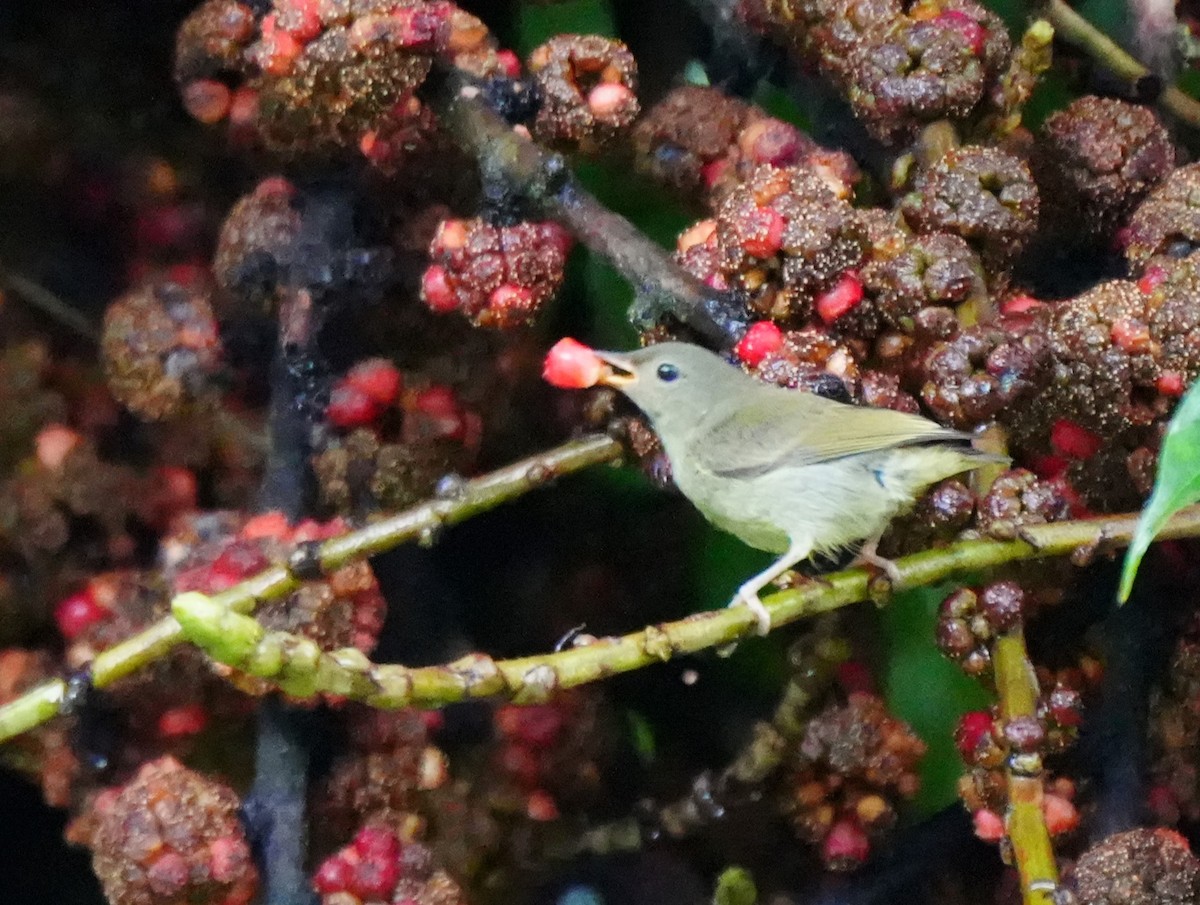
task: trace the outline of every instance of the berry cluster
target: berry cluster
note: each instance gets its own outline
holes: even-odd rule
[[[595,803],[602,790],[603,771],[610,754],[611,732],[608,713],[599,695],[581,690],[558,695],[550,703],[524,706],[506,705],[497,709],[493,720],[496,737],[495,764],[495,789],[490,795],[492,807],[502,811],[521,814],[534,821],[543,822],[557,819],[564,810],[574,810]]]
[[[437,313],[460,312],[478,326],[499,329],[508,329],[530,323],[547,301],[556,294],[564,278],[566,262],[572,243],[571,235],[555,222],[526,222],[508,226],[492,226],[480,219],[463,220],[453,219],[440,223],[429,250],[432,262],[422,277],[421,296],[430,309]]]
[[[925,744],[903,723],[890,715],[881,699],[867,692],[854,692],[844,706],[832,706],[812,719],[787,764],[780,801],[800,839],[817,847],[824,865],[831,870],[851,870],[862,864],[869,856],[872,840],[883,836],[896,822],[895,799],[911,798],[920,788],[916,768],[925,751]]]
[[[351,843],[323,862],[314,874],[313,887],[321,897],[322,905],[356,905],[379,902],[401,905],[465,905],[466,898],[459,886],[447,873],[436,866],[432,852],[420,842],[398,836],[392,829],[368,822],[358,832]]]
[[[1193,853],[1187,840],[1174,831],[1158,828],[1140,828],[1112,835],[1094,845],[1081,855],[1075,865],[1073,883],[1080,902],[1097,905],[1184,905],[1200,898],[1200,861]]]
[[[529,54],[528,67],[539,89],[541,103],[532,129],[537,140],[573,149],[595,150],[610,144],[628,129],[640,112],[637,96],[637,66],[634,57],[621,42],[596,35],[557,35]]]
[[[187,408],[211,392],[211,385],[221,366],[221,345],[207,285],[184,286],[173,283],[149,283],[115,300],[106,310],[101,352],[109,388],[120,403],[140,417],[152,421],[185,414]]]
[[[234,131],[263,142],[272,151],[289,155],[356,151],[383,170],[394,170],[421,140],[432,133],[432,122],[414,93],[430,73],[435,55],[446,54],[459,66],[483,77],[506,72],[486,26],[449,2],[416,0],[371,0],[361,3],[274,0],[262,16],[253,6],[228,0],[208,0],[189,16],[177,35],[175,74],[187,109],[206,124],[227,121]]]
[[[689,198],[702,196],[711,204],[717,202],[761,164],[779,167],[796,166],[822,178],[838,197],[847,197],[861,177],[856,165],[847,153],[822,147],[790,123],[771,117],[758,107],[712,88],[689,85],[673,89],[641,118],[632,134],[639,168],[658,181],[670,186]]]
[[[412,711],[380,712],[349,707],[347,730],[349,749],[334,761],[314,803],[318,809],[322,834],[343,841],[351,835],[355,827],[367,823],[401,829],[420,811],[420,793],[442,786],[447,778],[447,763],[444,753],[429,742],[429,717]]]
[[[963,120],[1001,99],[1011,48],[1005,26],[995,14],[973,0],[925,0],[908,6],[893,0],[741,0],[742,15],[792,52],[801,68],[814,65],[850,103],[856,116],[879,138],[893,143],[912,136],[921,125],[939,119]]]
[[[86,842],[92,850],[94,868],[111,905],[173,905],[182,901],[210,902],[219,905],[247,905],[255,896],[259,878],[237,814],[238,798],[231,789],[188,769],[171,757],[146,763],[126,786],[99,793],[91,803],[91,833]]]

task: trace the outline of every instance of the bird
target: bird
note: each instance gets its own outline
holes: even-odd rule
[[[758,592],[813,554],[835,554],[862,544],[859,558],[899,578],[894,564],[875,553],[878,540],[893,518],[909,510],[925,489],[946,478],[1007,458],[972,448],[971,436],[914,414],[850,404],[759,381],[714,353],[697,345],[675,341],[655,344],[629,353],[595,351],[602,366],[596,382],[619,390],[647,416],[664,447],[677,488],[711,523],[753,547],[779,556],[773,564],[741,585],[731,605],[744,604],[755,614],[760,635],[770,631],[770,617]]]

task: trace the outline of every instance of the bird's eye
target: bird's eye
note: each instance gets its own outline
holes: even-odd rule
[[[680,375],[679,369],[675,366],[671,364],[662,364],[657,369],[656,373],[659,380],[669,383],[675,381]]]

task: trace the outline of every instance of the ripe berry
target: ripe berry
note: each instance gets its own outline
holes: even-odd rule
[[[964,761],[969,764],[973,762],[981,743],[986,738],[991,735],[993,728],[993,719],[987,711],[974,711],[963,714],[954,735],[955,743]]]
[[[742,227],[749,234],[743,239],[742,246],[746,253],[756,258],[765,259],[773,257],[781,248],[786,222],[778,212],[771,208],[761,208],[752,214],[747,215]]]
[[[381,358],[372,358],[355,365],[347,374],[343,383],[363,393],[381,408],[389,406],[397,399],[402,388],[402,375],[392,362]]]
[[[313,879],[313,886],[316,891],[324,895],[348,891],[353,880],[355,872],[354,867],[349,861],[339,854],[328,858],[321,864]]]
[[[863,298],[863,288],[856,272],[848,270],[832,288],[821,294],[816,301],[816,309],[818,314],[825,323],[830,324],[857,306]]]
[[[843,870],[851,869],[866,861],[870,851],[870,843],[865,831],[855,822],[844,818],[833,825],[823,843],[821,853],[823,862],[834,869]]]
[[[758,321],[750,326],[746,333],[735,347],[735,352],[741,361],[751,367],[756,367],[769,355],[780,350],[783,345],[783,333],[773,321]]]
[[[109,610],[98,603],[89,589],[85,589],[60,601],[54,612],[54,618],[61,634],[69,641],[77,637],[91,626],[109,618],[111,614]]]
[[[542,376],[551,385],[565,389],[579,389],[595,386],[603,373],[605,365],[590,348],[567,336],[558,342],[550,350],[545,359]]]
[[[1074,459],[1085,460],[1095,455],[1102,446],[1103,440],[1098,434],[1068,419],[1058,419],[1051,427],[1050,438],[1051,444],[1058,453]]]
[[[973,823],[976,836],[986,842],[998,842],[1006,836],[1006,831],[1003,819],[994,811],[987,809],[980,809],[973,814]]]
[[[326,412],[329,421],[339,428],[350,429],[367,425],[373,422],[379,414],[379,406],[373,399],[360,389],[354,386],[343,384],[333,389]]]

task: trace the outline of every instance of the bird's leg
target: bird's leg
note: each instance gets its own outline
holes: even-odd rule
[[[868,540],[861,549],[857,557],[858,561],[882,570],[888,577],[894,587],[898,587],[903,578],[902,574],[895,562],[878,554],[877,549],[882,535],[880,534]]]
[[[768,568],[744,583],[729,606],[746,605],[757,618],[759,634],[764,636],[769,633],[771,626],[770,615],[757,595],[761,589],[777,579],[799,562],[808,557],[812,550],[812,544],[807,539],[801,542],[793,541],[787,552]]]

